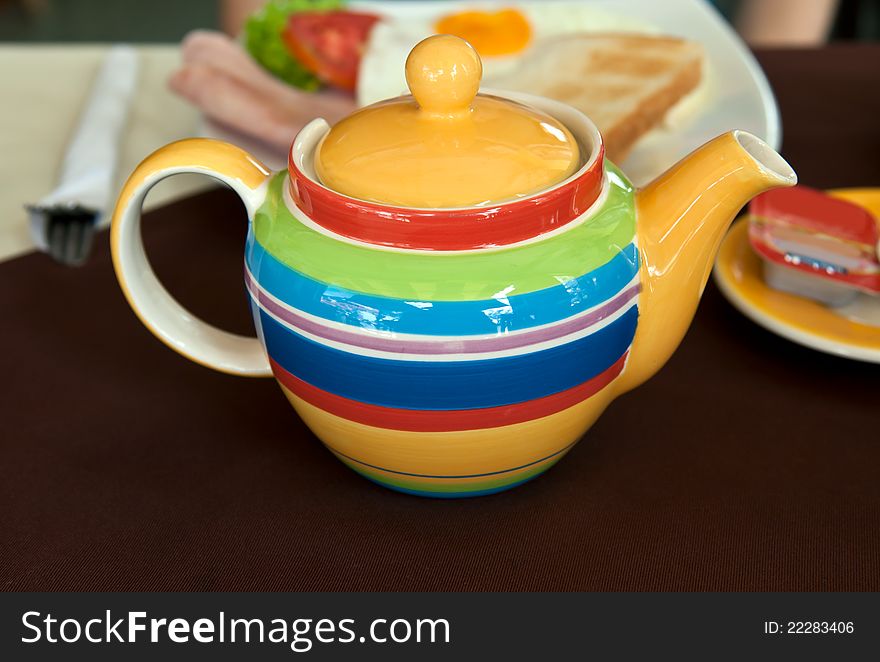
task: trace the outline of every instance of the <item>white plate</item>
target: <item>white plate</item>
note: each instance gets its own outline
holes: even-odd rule
[[[671,112],[666,127],[655,129],[640,140],[629,156],[620,166],[637,186],[646,183],[694,149],[717,135],[733,129],[742,129],[758,135],[777,150],[781,142],[781,129],[777,105],[765,76],[747,47],[719,14],[703,0],[570,0],[583,3],[609,14],[651,26],[654,32],[678,36],[700,42],[707,53],[704,80],[696,92]],[[371,11],[391,17],[424,19],[464,6],[492,4],[484,1],[475,3],[467,0],[355,0],[349,4],[350,8]],[[284,168],[286,156],[206,121],[203,135],[224,139],[250,150],[272,167]],[[517,4],[517,0],[503,0],[494,4],[509,6]]]

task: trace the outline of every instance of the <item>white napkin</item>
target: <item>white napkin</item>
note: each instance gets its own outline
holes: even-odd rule
[[[97,212],[99,224],[112,203],[114,177],[120,136],[135,88],[138,68],[138,55],[134,48],[123,44],[111,48],[104,60],[94,82],[79,123],[65,155],[57,188],[39,201],[35,207],[40,208],[60,206],[83,207]],[[37,209],[30,212],[31,230],[35,242],[44,251],[47,246],[44,223],[47,216]]]

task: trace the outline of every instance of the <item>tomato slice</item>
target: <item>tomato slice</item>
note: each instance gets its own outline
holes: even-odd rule
[[[340,10],[324,12],[300,12],[290,16],[282,36],[285,44],[292,55],[308,70],[325,83],[349,91],[354,91],[361,57],[371,30],[380,19],[377,15]]]

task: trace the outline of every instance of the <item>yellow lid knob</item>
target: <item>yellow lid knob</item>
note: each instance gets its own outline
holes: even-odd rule
[[[567,178],[580,166],[579,145],[565,126],[545,112],[502,98],[477,94],[482,73],[482,62],[470,43],[452,35],[435,35],[415,45],[406,62],[406,78],[412,94],[365,107],[337,123],[319,145],[314,167],[322,184],[351,197],[398,206],[443,208],[485,205],[534,194]]]
[[[406,61],[406,78],[409,89],[422,110],[433,115],[460,115],[467,112],[478,92],[482,75],[482,63],[476,51],[466,40],[450,35],[435,35],[420,42],[413,48]]]

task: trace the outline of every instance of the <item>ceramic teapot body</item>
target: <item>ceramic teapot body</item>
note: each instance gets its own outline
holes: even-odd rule
[[[273,177],[265,204],[255,214],[247,247],[247,279],[255,317],[278,382],[300,415],[332,451],[352,468],[383,484],[419,494],[469,495],[504,489],[538,474],[558,460],[586,428],[604,389],[620,374],[636,329],[639,288],[633,189],[620,173],[603,162],[599,135],[583,121],[577,126],[591,150],[578,174],[536,197],[490,208],[416,211],[362,203],[318,188],[307,166],[327,127],[321,122],[306,128],[293,147],[289,173]],[[383,235],[382,218],[391,226]],[[409,232],[393,232],[401,224]]]
[[[681,340],[693,314],[723,232],[743,203],[764,189],[794,183],[794,175],[781,158],[752,135],[734,132],[709,143],[638,194],[620,171],[604,159],[599,133],[583,114],[556,102],[515,94],[516,100],[539,108],[564,123],[580,143],[584,162],[575,174],[545,191],[513,202],[458,209],[398,208],[349,198],[320,185],[313,168],[314,151],[329,127],[319,119],[305,128],[292,146],[288,172],[272,174],[246,153],[223,143],[200,140],[172,144],[148,158],[126,184],[115,214],[112,236],[114,263],[127,298],[148,327],[175,350],[208,366],[238,374],[273,375],[304,422],[341,461],[368,478],[399,491],[432,496],[472,496],[504,490],[537,476],[564,456],[615,396],[641,383],[662,365]],[[231,336],[193,318],[177,305],[152,275],[137,232],[140,204],[149,187],[164,176],[185,170],[213,174],[233,187],[244,199],[250,218],[245,260],[245,280],[259,340]]]

